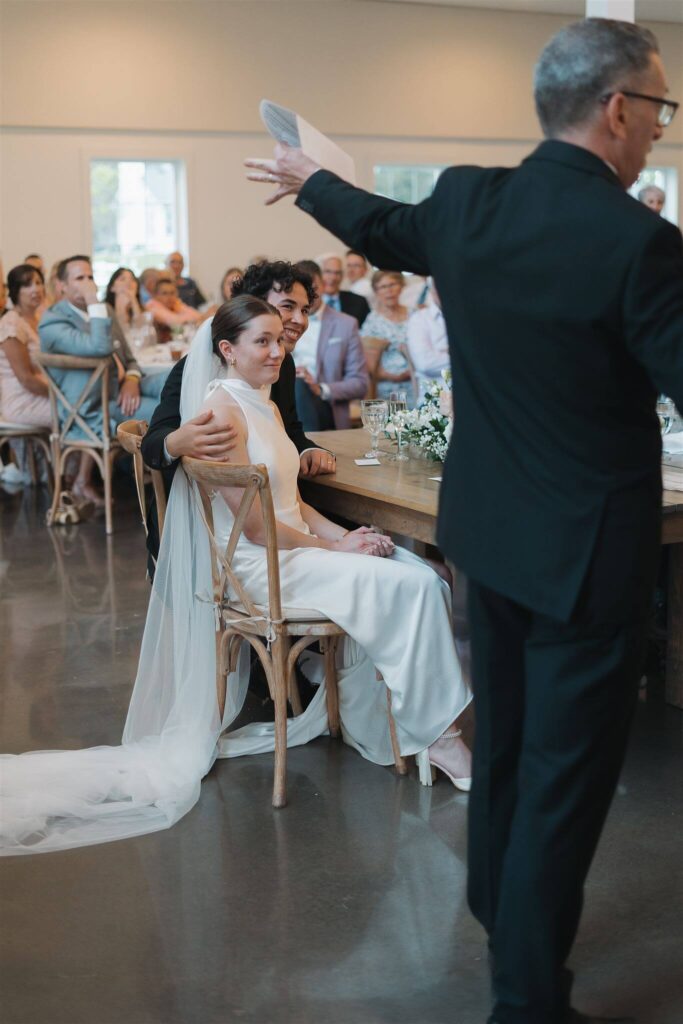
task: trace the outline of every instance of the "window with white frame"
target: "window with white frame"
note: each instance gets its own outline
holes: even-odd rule
[[[446,165],[390,165],[375,165],[374,170],[374,187],[375,193],[401,202],[413,204],[420,202],[431,194],[441,173]]]
[[[640,191],[650,185],[655,185],[665,192],[666,199],[662,215],[674,224],[678,224],[678,173],[675,167],[653,167],[644,168],[635,184],[628,190],[630,194],[637,198]]]
[[[163,160],[141,160],[91,159],[90,164],[90,188],[92,231],[92,252],[94,275],[97,283],[102,287],[117,267],[125,265],[138,274],[147,267],[162,266],[168,254],[177,249],[186,250],[186,205],[184,165],[181,161]]]

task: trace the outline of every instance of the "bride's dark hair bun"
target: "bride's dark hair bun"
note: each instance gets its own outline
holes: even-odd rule
[[[212,323],[212,344],[213,352],[222,359],[218,346],[220,341],[227,340],[234,344],[238,342],[239,337],[251,321],[257,317],[265,315],[275,315],[280,317],[279,311],[267,301],[251,295],[240,295],[222,304],[214,316]]]

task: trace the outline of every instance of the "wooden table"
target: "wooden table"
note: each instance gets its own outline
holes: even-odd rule
[[[373,524],[389,532],[398,533],[425,543],[434,544],[440,483],[430,477],[442,477],[442,465],[417,458],[404,463],[385,462],[379,467],[358,467],[353,460],[362,456],[369,447],[369,435],[361,430],[315,432],[309,436],[319,444],[334,452],[337,457],[337,473],[299,481],[303,498],[321,511],[338,515],[358,524]],[[664,460],[665,485],[669,488],[663,492],[663,543],[671,546],[669,566],[668,631],[666,666],[666,701],[683,709],[683,456],[666,456]],[[384,440],[379,447],[392,450]]]

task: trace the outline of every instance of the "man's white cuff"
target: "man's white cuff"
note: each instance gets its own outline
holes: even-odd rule
[[[94,303],[87,306],[88,314],[90,318],[99,318],[108,319],[109,315],[106,304],[104,303]]]

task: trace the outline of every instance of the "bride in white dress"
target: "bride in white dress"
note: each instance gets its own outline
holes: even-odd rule
[[[278,311],[262,300],[243,295],[225,304],[197,334],[183,374],[180,415],[183,423],[205,406],[238,429],[238,443],[232,461],[268,466],[277,526],[283,605],[314,608],[337,622],[348,634],[339,654],[340,715],[344,740],[370,760],[383,765],[393,762],[384,686],[389,687],[401,754],[418,754],[423,781],[429,781],[429,762],[442,768],[460,788],[468,788],[469,754],[454,723],[472,698],[461,672],[452,635],[449,588],[427,564],[367,527],[347,532],[302,502],[296,489],[300,458],[285,432],[276,406],[269,399],[270,385],[277,379],[284,354]],[[9,854],[40,852],[130,837],[169,827],[189,810],[198,799],[201,780],[216,759],[272,750],[273,727],[260,722],[220,736],[239,712],[245,696],[249,669],[245,643],[237,672],[229,678],[224,720],[219,722],[215,696],[215,655],[210,553],[195,494],[182,471],[177,473],[172,487],[135,684],[121,746],[3,756],[0,762],[0,853]],[[232,566],[257,604],[267,601],[267,571],[259,508],[253,507]],[[327,730],[323,685],[302,716],[288,721],[288,746],[303,743]],[[227,488],[212,498],[216,533],[226,541],[243,492]],[[376,682],[376,667],[385,683]]]

